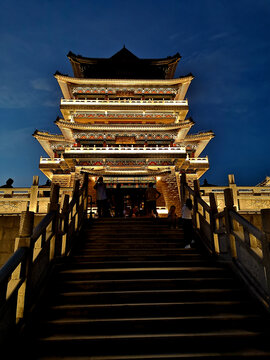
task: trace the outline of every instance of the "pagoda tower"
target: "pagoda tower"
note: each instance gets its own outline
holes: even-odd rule
[[[185,172],[190,182],[201,177],[209,167],[208,157],[198,157],[214,135],[212,131],[196,134],[187,134],[195,123],[187,115],[189,108],[186,94],[189,86],[194,77],[190,74],[174,79],[174,74],[180,58],[179,54],[161,59],[139,59],[125,47],[110,58],[87,58],[69,52],[68,56],[73,69],[74,77],[63,75],[58,72],[54,75],[64,96],[61,100],[60,109],[63,116],[54,121],[62,133],[57,135],[37,130],[33,135],[39,142],[49,157],[40,159],[40,170],[52,181],[63,187],[72,187],[75,179],[80,178],[83,172],[89,172],[89,191],[95,200],[94,184],[97,177],[102,176],[109,189],[113,189],[118,182],[131,191],[143,191],[149,182],[153,182],[162,194],[157,205],[164,206],[168,209],[172,205],[176,205],[179,213],[179,174]]]

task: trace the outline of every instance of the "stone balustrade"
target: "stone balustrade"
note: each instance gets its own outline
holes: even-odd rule
[[[71,202],[68,195],[65,195],[61,209],[59,203],[59,185],[53,184],[47,214],[37,226],[33,230],[34,218],[34,211],[28,211],[22,212],[19,233],[15,243],[15,252],[0,270],[0,344],[3,345],[15,333],[15,329],[23,325],[24,317],[37,302],[42,293],[42,290],[55,264],[58,257],[67,256],[75,243],[80,230],[86,213],[88,196],[87,195],[87,174],[85,174],[83,186],[79,190],[79,179],[75,183]]]
[[[229,181],[228,186],[201,186],[200,190],[201,196],[203,200],[209,203],[209,194],[214,193],[216,197],[217,204],[219,211],[223,210],[225,206],[224,192],[227,187],[231,188],[233,192],[234,204],[237,210],[242,214],[259,214],[261,209],[270,207],[270,187],[264,186],[240,186],[235,183],[234,179],[234,175],[228,175]],[[256,224],[259,225],[260,221]]]
[[[23,211],[29,210],[39,214],[47,214],[47,207],[49,202],[51,189],[50,186],[39,186],[39,180],[38,176],[33,176],[33,185],[29,188],[0,188],[0,214],[19,214]],[[70,194],[71,189],[62,187],[60,190],[60,199],[66,194]],[[54,161],[51,159],[46,159],[46,161]]]
[[[262,226],[262,230],[258,229],[237,212],[233,195],[233,189],[229,188],[225,189],[223,194],[225,203],[224,209],[218,211],[216,199],[216,194],[212,192],[208,193],[208,202],[204,201],[201,196],[201,191],[198,180],[194,181],[194,189],[190,188],[186,182],[185,174],[182,173],[180,191],[182,204],[186,198],[191,198],[194,205],[193,210],[193,223],[195,232],[209,252],[223,261],[227,261],[234,270],[248,285],[251,290],[267,309],[270,310],[270,249],[269,245],[270,241],[270,208],[261,210]]]

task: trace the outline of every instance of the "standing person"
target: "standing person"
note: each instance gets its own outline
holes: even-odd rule
[[[103,177],[99,177],[94,187],[94,188],[96,191],[96,199],[98,211],[98,217],[101,217],[106,215],[107,207],[107,196],[106,185],[103,181]]]
[[[161,194],[158,190],[153,187],[153,183],[151,181],[148,185],[148,187],[145,193],[146,207],[146,212],[152,216],[158,217],[158,214],[156,208],[156,201],[161,195]]]
[[[192,220],[192,210],[193,206],[192,204],[192,200],[188,198],[182,208],[182,216],[183,224],[184,236],[185,248],[191,248],[192,238],[193,229]]]

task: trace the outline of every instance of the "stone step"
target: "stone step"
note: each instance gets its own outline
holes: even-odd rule
[[[201,316],[202,314],[205,316],[221,315],[233,313],[240,315],[249,315],[252,309],[252,314],[262,315],[262,312],[257,309],[252,301],[242,300],[220,300],[219,302],[206,300],[207,301],[182,301],[176,302],[171,299],[167,302],[159,302],[158,297],[155,302],[141,303],[140,302],[134,303],[86,304],[55,304],[48,309],[47,318],[53,319],[57,319],[65,317],[72,318],[82,317],[86,319],[96,318],[111,318],[142,317],[157,317],[176,316]]]
[[[101,249],[111,250],[112,249],[158,249],[162,250],[173,249],[173,250],[178,249],[178,247],[180,240],[177,242],[172,242],[168,243],[164,242],[150,242],[150,243],[142,240],[138,241],[129,241],[131,240],[123,242],[122,241],[116,242],[105,242],[105,240],[102,244],[101,242],[92,241],[89,243],[85,245],[84,249],[94,250]]]
[[[151,262],[150,264],[147,262],[137,262],[133,261],[127,262],[123,262],[121,265],[121,262],[116,262],[114,266],[113,262],[107,262],[109,263],[111,268],[116,266],[116,265],[120,265],[120,267],[125,267],[125,268],[134,266],[136,268],[143,267],[141,268],[147,267],[145,268],[153,267],[156,263],[156,267],[160,267],[163,266],[164,268],[167,266],[175,267],[180,265],[184,267],[194,267],[198,266],[201,267],[208,264],[208,261],[205,259],[194,259],[190,258],[192,259],[183,260],[176,262],[173,263],[173,265],[168,263],[169,262],[163,262],[166,264],[162,264],[162,262]],[[66,264],[65,269],[86,269],[103,268],[107,268],[109,267],[104,265],[107,263],[102,262],[103,266],[96,266],[97,262],[93,263],[88,257],[86,257],[80,261],[74,261]]]
[[[163,333],[169,334],[173,332],[186,332],[195,334],[226,330],[232,329],[237,330],[245,329],[249,331],[258,332],[268,329],[268,323],[262,321],[261,316],[255,315],[225,314],[227,315],[197,316],[168,317],[118,318],[97,319],[73,318],[63,318],[55,320],[45,321],[41,324],[40,328],[42,337],[54,334],[62,335],[75,333],[78,335],[106,335],[129,334],[152,333],[156,334]]]
[[[110,231],[107,232],[109,233],[100,233],[99,235],[95,235],[84,237],[85,241],[104,241],[108,242],[113,241],[119,241],[123,242],[125,241],[129,241],[132,239],[135,241],[142,241],[153,242],[166,241],[166,239],[170,239],[170,241],[176,241],[174,242],[185,239],[183,233],[171,234],[158,232],[158,233],[145,234],[145,232],[138,233],[134,234],[130,234],[129,232],[122,233],[120,232],[116,232],[114,233]]]
[[[234,300],[244,300],[245,294],[239,289],[210,289],[172,290],[143,290],[135,289],[137,290],[121,291],[83,291],[65,292],[58,294],[55,300],[55,303],[62,304],[91,304],[136,303],[152,303],[156,301],[159,302],[169,302],[171,301],[176,302],[185,301],[189,302],[204,301],[217,301]]]
[[[181,258],[178,256],[168,256],[164,261],[164,256],[154,256],[146,257],[146,260],[134,260],[131,258],[125,260],[126,256],[121,256],[119,260],[117,260],[117,257],[113,257],[113,260],[101,260],[99,256],[97,261],[93,260],[94,256],[88,255],[74,255],[73,257],[58,265],[59,268],[74,264],[75,268],[77,264],[80,264],[86,262],[90,268],[114,268],[116,267],[123,268],[123,267],[127,268],[129,267],[134,268],[163,267],[176,267],[186,262],[206,260],[199,254],[186,253],[188,254],[181,254]],[[125,258],[122,260],[120,259]]]
[[[122,334],[106,336],[92,335],[78,335],[74,334],[68,335],[52,335],[38,340],[38,348],[40,353],[45,354],[52,353],[56,355],[69,356],[74,355],[78,356],[93,355],[103,356],[110,355],[138,354],[169,353],[173,354],[181,349],[181,354],[193,353],[195,349],[199,353],[219,352],[246,351],[262,346],[266,339],[258,333],[252,331],[240,330],[223,331],[199,333],[162,333],[158,334],[154,333],[140,334]],[[269,350],[269,346],[264,345],[266,349]]]
[[[230,271],[221,267],[206,266],[198,267],[200,266],[192,267],[181,267],[177,267],[137,268],[118,268],[96,269],[71,269],[60,271],[58,275],[61,281],[68,280],[102,280],[137,279],[141,279],[148,278],[146,279],[179,278],[195,278],[208,277],[212,278],[230,276]]]
[[[141,254],[134,253],[131,255],[126,255],[122,254],[120,255],[112,255],[108,253],[104,254],[99,254],[83,253],[74,257],[75,259],[84,261],[99,262],[114,262],[112,263],[119,262],[134,262],[134,261],[138,262],[157,261],[161,261],[163,262],[167,260],[170,261],[177,261],[179,266],[179,263],[183,257],[183,252],[179,252],[176,254],[171,255],[161,254],[153,254],[149,253],[145,254]],[[194,254],[190,254],[192,258]],[[149,267],[148,265],[144,267]],[[97,268],[99,267],[101,266],[97,266]],[[107,268],[107,266],[104,267]]]
[[[145,290],[151,290],[186,289],[204,289],[219,288],[226,289],[239,288],[239,283],[230,278],[213,278],[207,279],[203,278],[189,279],[191,278],[169,279],[139,279],[117,280],[118,281],[110,280],[86,280],[62,281],[56,285],[61,292],[65,291],[69,292],[76,291],[88,291],[92,290],[101,291],[107,291],[132,290],[136,289]]]
[[[179,359],[184,360],[202,360],[209,359],[214,360],[225,359],[232,360],[245,359],[252,360],[265,359],[269,359],[269,351],[262,351],[250,348],[252,349],[246,349],[241,352],[236,351],[232,352],[223,352],[225,353],[215,352],[210,353],[208,352],[203,353],[195,352],[187,353],[185,354],[181,353],[167,354],[169,353],[157,354],[140,354],[136,355],[130,354],[125,355],[91,356],[65,356],[64,360],[143,360],[168,360],[166,359],[175,360]],[[34,359],[38,360],[63,360],[62,356],[46,355]]]
[[[72,252],[70,258],[57,265],[51,289],[52,294],[47,303],[47,309],[42,309],[42,316],[38,325],[29,338],[29,346],[36,337],[34,359],[54,360],[158,359],[241,359],[245,357],[252,359],[270,358],[270,350],[268,325],[269,317],[255,302],[246,291],[243,284],[233,276],[229,267],[210,259],[202,253],[198,243],[190,249],[184,249],[183,233],[182,229],[169,229],[165,219],[112,219],[98,219],[83,232],[78,245]]]
[[[183,249],[179,248],[171,249],[150,249],[144,248],[146,249],[86,249],[82,251],[81,252],[82,255],[103,256],[127,256],[131,257],[146,256],[161,256],[165,257],[167,256],[181,254],[183,253]]]

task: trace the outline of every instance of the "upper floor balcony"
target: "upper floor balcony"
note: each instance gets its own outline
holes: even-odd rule
[[[61,99],[61,104],[60,108],[63,115],[65,119],[69,119],[72,112],[81,111],[125,111],[135,112],[139,111],[154,112],[173,112],[178,115],[179,120],[184,120],[189,110],[188,104],[188,100],[155,100],[151,99],[147,100],[137,100],[127,99],[117,100],[107,99],[109,100],[101,99]]]
[[[70,111],[83,110],[114,110],[137,111],[140,109],[153,111],[170,111],[183,112],[183,115],[186,115],[188,111],[188,100],[157,100],[151,99],[147,100],[143,100],[125,99],[119,100],[107,99],[109,100],[101,99],[61,99],[61,110],[64,116]]]

